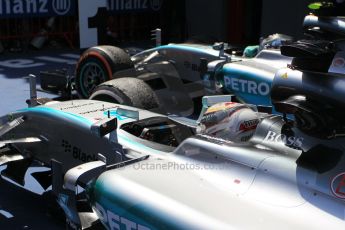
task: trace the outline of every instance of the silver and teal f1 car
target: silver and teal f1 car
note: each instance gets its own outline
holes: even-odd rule
[[[201,98],[206,95],[229,94],[237,95],[239,101],[254,104],[271,106],[269,96],[272,80],[277,70],[286,67],[291,61],[290,57],[282,56],[279,49],[264,49],[255,58],[245,58],[227,53],[226,44],[208,45],[183,43],[185,44],[172,44],[160,46],[137,54],[125,60],[131,63],[131,67],[111,72],[111,66],[118,66],[102,57],[103,63],[98,60],[99,53],[105,56],[111,56],[110,50],[119,51],[116,47],[103,46],[90,48],[81,57],[76,71],[75,85],[80,95],[93,99],[129,105],[151,110],[151,106],[144,106],[153,101],[147,95],[146,87],[152,92],[148,95],[155,95],[155,106],[160,108],[161,112],[167,114],[177,114],[183,116],[188,116],[199,113]],[[139,83],[144,90],[142,92],[136,87]],[[106,68],[112,73],[106,73]],[[218,80],[213,79],[216,74]],[[137,101],[137,97],[142,98]]]
[[[23,175],[33,160],[51,168],[52,178],[45,174],[35,174],[35,178],[47,189],[51,184],[59,205],[63,209],[69,228],[80,229],[93,228],[97,223],[108,229],[278,229],[322,229],[326,226],[333,229],[343,229],[345,224],[345,148],[343,143],[345,134],[344,71],[344,42],[336,40],[301,41],[281,48],[283,53],[293,57],[290,68],[280,70],[270,78],[270,102],[281,115],[260,114],[261,119],[253,135],[244,145],[198,132],[198,121],[171,115],[162,115],[153,111],[161,105],[159,100],[171,100],[166,104],[183,115],[188,115],[190,106],[180,107],[173,104],[188,101],[184,95],[194,92],[192,82],[181,82],[190,85],[182,91],[176,78],[176,63],[170,59],[162,60],[159,55],[170,53],[164,49],[145,54],[137,63],[143,72],[134,79],[131,71],[122,71],[121,76],[128,74],[129,78],[111,83],[113,89],[103,94],[117,99],[120,104],[94,100],[78,100],[62,102],[45,102],[41,105],[17,111],[1,117],[0,136],[0,165],[6,165],[3,175],[23,184]],[[209,48],[209,52],[215,52],[223,59],[208,63],[208,70],[201,80],[217,93],[220,86],[230,86],[237,98],[241,99],[240,91],[266,92],[263,85],[251,83],[251,79],[237,79],[230,74],[227,81],[227,66],[242,63],[226,62],[227,56]],[[318,27],[333,31],[335,36],[342,36],[345,28],[338,17],[331,22],[310,15],[309,28]],[[216,96],[203,99],[203,107],[229,100],[227,96]],[[166,82],[180,90],[177,94],[151,93],[166,90]],[[184,68],[199,69],[197,65],[185,63]],[[182,45],[197,52],[198,45]],[[150,107],[151,111],[124,105],[120,103],[141,107]],[[144,94],[134,92],[137,87],[145,89]],[[84,67],[93,77],[98,73]],[[107,87],[107,83],[99,86],[99,92]],[[84,82],[93,85],[92,78]],[[251,73],[250,66],[246,65],[247,73]],[[288,114],[295,116],[293,121],[289,119]],[[224,76],[223,80],[217,80],[217,76]],[[166,113],[179,114],[171,110]],[[147,72],[149,68],[156,71]]]
[[[311,70],[325,72],[332,72],[332,59],[340,46],[336,45],[345,34],[342,17],[328,17],[308,15],[303,22],[304,31],[316,40],[331,40],[337,48],[334,53],[332,47],[326,48],[330,51],[320,62],[312,62],[313,59],[318,59],[321,54],[319,46],[314,44],[294,51],[290,50],[282,54],[280,49],[263,49],[253,58],[248,58],[236,56],[229,52],[224,44],[217,44],[213,46],[202,44],[172,44],[160,46],[137,54],[130,57],[122,50],[115,47],[105,46],[93,47],[83,53],[79,61],[76,69],[75,86],[80,95],[85,98],[91,95],[90,99],[109,101],[146,109],[154,107],[160,107],[159,112],[167,114],[175,114],[183,116],[188,116],[199,113],[201,98],[206,95],[232,94],[236,96],[237,100],[248,104],[271,106],[270,92],[274,76],[277,71],[290,65],[293,67],[301,65],[298,60],[293,63],[291,56],[302,56],[308,53],[309,60],[303,62],[308,62]]]
[[[285,116],[263,114],[253,136],[244,144],[197,133],[196,121],[178,117],[162,115],[144,110],[117,104],[91,100],[78,100],[62,102],[51,102],[14,112],[1,118],[1,164],[8,165],[3,174],[20,182],[22,173],[29,165],[30,161],[35,160],[52,169],[52,186],[60,207],[64,210],[69,228],[80,229],[92,228],[97,222],[107,229],[276,229],[322,229],[326,226],[333,229],[343,229],[345,222],[345,148],[343,143],[345,134],[344,109],[344,77],[340,74],[327,74],[287,69],[283,69],[275,75],[271,92],[271,98],[276,110],[284,114],[293,114],[295,118],[293,122]],[[205,107],[230,99],[225,96],[216,96],[203,99]],[[36,175],[43,184],[43,176]]]

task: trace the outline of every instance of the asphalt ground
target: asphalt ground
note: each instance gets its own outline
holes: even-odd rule
[[[79,57],[79,51],[73,50],[61,50],[59,51],[54,50],[50,51],[32,51],[28,53],[12,53],[0,54],[0,116],[1,116],[7,113],[28,106],[25,102],[29,97],[29,83],[27,79],[25,79],[29,74],[33,74],[37,76],[38,80],[37,84],[39,85],[39,75],[40,71],[47,71],[65,68],[69,74],[74,74],[75,65]],[[38,93],[38,97],[54,97],[55,95],[39,92]]]
[[[26,101],[29,97],[29,84],[28,80],[24,78],[30,74],[38,75],[37,84],[39,89],[39,75],[40,71],[45,71],[66,68],[70,74],[74,74],[75,65],[79,57],[79,50],[53,50],[51,51],[32,51],[29,53],[10,53],[0,54],[0,117],[12,111],[27,107]],[[48,229],[52,230],[59,229],[65,229],[61,212],[57,212],[52,196],[43,196],[35,193],[43,193],[42,189],[27,172],[25,187],[34,192],[30,192],[10,182],[2,177],[0,180],[0,229]],[[42,92],[38,92],[38,97],[56,97],[56,95]],[[29,170],[34,171],[39,169],[32,168]],[[5,167],[0,167],[1,172]]]

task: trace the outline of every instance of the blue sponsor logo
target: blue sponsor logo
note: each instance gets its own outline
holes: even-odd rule
[[[13,17],[29,17],[33,16],[37,17],[46,16],[55,16],[74,15],[76,14],[77,4],[77,0],[15,0],[17,1],[9,0],[0,0],[0,17],[4,18]]]
[[[69,13],[71,6],[71,0],[53,0],[52,5],[53,11],[58,15],[63,15],[67,14],[68,11]]]

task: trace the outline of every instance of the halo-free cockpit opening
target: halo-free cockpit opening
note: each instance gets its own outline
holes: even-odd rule
[[[139,138],[156,143],[173,147],[177,147],[183,141],[194,134],[193,130],[187,126],[178,123],[166,117],[153,117],[149,118],[124,124],[121,127],[121,129]]]

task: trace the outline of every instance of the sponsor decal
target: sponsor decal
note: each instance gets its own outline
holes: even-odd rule
[[[0,17],[12,17],[35,16],[55,16],[68,15],[75,14],[76,4],[76,0],[0,0]]]
[[[288,78],[288,73],[287,72],[283,74],[282,73],[281,78],[286,79]]]
[[[236,78],[234,77],[224,76],[224,84],[226,88],[231,90],[232,91],[240,92],[245,93],[256,95],[267,96],[270,92],[270,86],[268,83],[264,82],[256,83],[258,82],[253,81]]]
[[[54,11],[57,15],[64,15],[68,12],[70,11],[71,5],[71,0],[53,0],[52,5],[52,7]]]
[[[345,59],[341,57],[337,57],[339,58],[335,58],[332,63],[333,66],[339,68],[341,68],[345,66]]]
[[[199,65],[195,63],[191,63],[190,61],[184,61],[184,62],[183,64],[186,69],[189,69],[195,72],[200,72],[200,67]]]
[[[268,132],[265,138],[264,137],[264,141],[269,142],[283,143],[284,144],[287,146],[292,147],[301,148],[303,143],[304,138],[302,137],[289,136],[279,133],[278,135],[276,132],[272,131],[268,131]]]
[[[126,218],[103,208],[101,205],[96,202],[94,210],[98,216],[101,221],[109,228],[107,229],[122,229],[141,230],[149,230],[151,229],[147,227]]]
[[[240,124],[239,130],[245,132],[243,131],[247,131],[251,130],[256,129],[257,126],[260,121],[258,120],[260,119],[251,119],[253,120],[242,121],[244,122]]]
[[[337,73],[344,74],[345,70],[345,52],[343,51],[338,51],[332,61],[332,63],[328,71],[332,73]]]
[[[87,162],[94,161],[98,160],[97,156],[94,154],[88,154],[82,151],[81,148],[80,148],[76,146],[72,146],[68,141],[64,140],[62,140],[62,144],[60,145],[64,148],[64,152],[67,153],[72,153],[72,157],[77,160],[79,160],[83,162]]]
[[[241,182],[241,180],[237,179],[235,179],[234,182],[236,184],[240,184]]]
[[[345,172],[344,172],[337,175],[332,179],[331,184],[331,190],[333,195],[341,199],[345,199]]]

